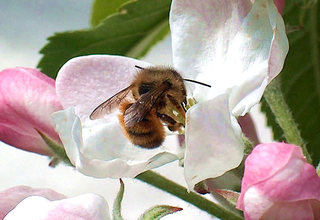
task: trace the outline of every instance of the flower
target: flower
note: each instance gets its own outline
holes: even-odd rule
[[[38,188],[33,188],[26,186],[16,186],[0,192],[0,219],[2,219],[21,202],[21,201],[30,196],[41,196],[44,198],[51,200],[54,200],[63,199],[67,197],[54,191],[50,189]]]
[[[257,145],[245,161],[245,169],[240,196],[236,207],[244,211],[245,219],[251,220],[258,219],[279,219],[283,220],[290,219],[302,220],[303,219],[320,219],[320,180],[313,165],[307,163],[300,147],[284,143],[271,143]]]
[[[187,77],[210,84],[212,87],[209,91],[202,86],[194,85],[193,96],[200,102],[187,112],[186,137],[185,176],[189,188],[193,188],[195,184],[203,180],[220,176],[227,171],[236,167],[240,164],[243,156],[243,147],[240,127],[235,118],[248,112],[250,108],[259,102],[266,86],[282,69],[285,57],[288,51],[288,44],[283,21],[272,0],[256,0],[252,5],[246,1],[217,1],[205,0],[200,2],[188,0],[186,1],[173,1],[170,14],[170,24],[172,35],[173,59],[174,66]]]
[[[85,194],[71,198],[66,198],[64,196],[49,189],[33,189],[29,187],[19,186],[0,192],[1,197],[0,198],[1,209],[0,214],[1,219],[8,220],[19,219],[50,220],[71,219],[75,220],[79,219],[96,220],[105,220],[110,219],[108,204],[106,202],[103,197],[93,194]]]
[[[69,61],[63,66],[59,72],[56,80],[57,90],[57,94],[65,110],[53,114],[53,119],[56,124],[56,128],[64,145],[67,154],[71,162],[79,171],[90,176],[118,178],[123,177],[134,177],[142,172],[177,159],[177,154],[182,151],[177,147],[168,147],[162,146],[156,149],[147,150],[133,145],[125,138],[121,129],[116,112],[101,120],[90,120],[89,116],[95,107],[113,95],[129,85],[136,72],[134,65],[138,65],[145,68],[148,64],[141,61],[119,56],[97,55],[88,56],[75,58]]]
[[[56,95],[55,88],[55,84],[54,80],[46,76],[40,72],[34,69],[18,67],[2,70],[0,74],[0,140],[8,144],[24,150],[46,155],[52,155],[52,152],[40,135],[38,131],[42,133],[51,139],[58,143],[61,143],[58,135],[55,131],[53,122],[51,120],[50,116],[53,112],[63,109]]]
[[[200,81],[212,85],[212,89],[196,84],[187,86],[198,103],[188,110],[186,117],[185,137],[186,141],[185,160],[184,166],[185,176],[189,189],[193,189],[195,184],[205,179],[217,177],[238,166],[242,160],[243,154],[243,145],[241,137],[241,130],[236,118],[243,115],[249,111],[251,107],[259,102],[266,86],[281,71],[288,48],[288,43],[285,33],[285,25],[272,0],[256,0],[253,4],[248,1],[214,0],[173,0],[170,13],[170,24],[172,37],[173,57],[173,65],[183,77]],[[71,59],[65,64],[58,73],[57,82],[57,94],[65,110],[53,115],[59,133],[68,155],[73,164],[83,173],[97,177],[132,177],[144,171],[181,157],[181,149],[171,147],[165,143],[157,149],[148,150],[133,146],[123,135],[117,117],[110,115],[103,119],[90,122],[88,116],[97,105],[129,85],[136,71],[135,65],[146,67],[151,64],[125,57],[104,55],[95,55]]]

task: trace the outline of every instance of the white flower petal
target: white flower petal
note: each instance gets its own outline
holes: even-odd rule
[[[230,98],[230,105],[233,110],[233,115],[243,115],[249,111],[251,107],[259,102],[267,85],[273,78],[277,76],[283,67],[284,61],[287,54],[289,45],[287,40],[285,26],[282,18],[272,0],[257,0],[253,5],[252,9],[248,15],[244,20],[242,27],[242,32],[238,33],[234,40],[239,39],[241,47],[236,46],[229,52],[234,53],[237,51],[242,51],[238,53],[239,59],[243,66],[243,71],[239,72],[238,79],[243,78],[241,83],[235,85]],[[251,36],[250,38],[246,38],[242,41],[243,36]]]
[[[245,195],[244,196],[244,200],[245,206],[246,204],[245,211],[248,213],[250,213],[250,217],[253,219],[261,219],[262,215],[273,205],[273,201],[253,186],[247,190]]]
[[[155,149],[145,149],[131,144],[124,136],[118,121],[116,120],[96,120],[86,124],[82,125],[79,118],[75,114],[72,107],[63,111],[57,112],[52,115],[53,119],[56,124],[56,128],[64,145],[69,158],[79,171],[87,175],[97,177],[109,177],[113,178],[128,177],[133,177],[145,171],[162,165],[177,159],[182,150],[175,146],[173,147],[169,145],[168,147],[162,146]]]
[[[285,33],[284,23],[272,0],[256,0],[252,6],[250,1],[212,0],[197,1],[193,0],[173,0],[170,21],[172,33],[173,56],[174,66],[186,77],[191,78],[211,84],[213,88],[209,91],[202,86],[194,85],[194,96],[198,101],[210,99],[220,94],[230,93],[230,108],[235,115],[243,115],[255,104],[259,101],[268,82],[279,73],[283,65],[288,49],[288,42]]]
[[[236,167],[241,163],[243,156],[243,144],[241,138],[241,129],[234,116],[229,112],[228,95],[221,95],[213,99],[196,105],[187,112],[186,137],[186,142],[185,171],[185,176],[189,189],[192,190],[195,184],[205,179],[217,177]]]

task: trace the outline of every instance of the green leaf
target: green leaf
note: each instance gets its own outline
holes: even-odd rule
[[[147,210],[139,219],[140,220],[157,220],[169,214],[171,214],[182,210],[182,208],[169,206],[167,205],[158,205],[160,206],[155,206]]]
[[[164,37],[169,31],[168,20],[168,16],[171,0],[138,0],[131,1],[121,7],[117,13],[109,16],[99,25],[93,28],[86,30],[82,30],[70,32],[58,33],[53,36],[48,38],[49,42],[40,52],[44,55],[38,65],[41,71],[53,78],[55,78],[59,69],[65,63],[71,58],[84,55],[97,54],[108,54],[130,56],[136,58],[142,57],[153,45]]]
[[[122,216],[121,215],[121,203],[123,198],[124,190],[124,184],[121,178],[120,180],[120,188],[116,198],[113,205],[113,220],[123,220]]]
[[[213,190],[224,198],[232,205],[235,207],[238,199],[240,195],[241,194],[237,192],[232,190],[224,189],[215,189]]]
[[[37,131],[48,146],[52,151],[53,151],[54,155],[49,165],[52,167],[56,166],[60,161],[62,161],[69,165],[73,166],[70,161],[65,151],[64,147],[60,145],[51,139],[46,135],[40,131],[38,129]]]
[[[320,30],[319,22],[320,20],[318,12],[320,8],[318,3],[311,8],[299,8],[294,1],[288,1],[284,13],[284,19],[289,30],[295,31],[288,33],[290,47],[283,71],[280,73],[281,89],[294,119],[297,124],[303,138],[307,145],[308,150],[311,154],[314,165],[316,165],[320,157],[320,95],[320,61],[319,50],[320,46],[319,42]],[[283,133],[280,128],[276,123],[274,117],[264,101],[262,105],[262,110],[266,113],[267,117],[268,125],[272,127],[274,134],[274,138],[279,141],[284,141]]]
[[[93,27],[97,25],[104,19],[108,16],[116,12],[117,12],[121,5],[122,5],[126,2],[130,1],[131,0],[95,0],[92,6],[92,8],[90,22]]]

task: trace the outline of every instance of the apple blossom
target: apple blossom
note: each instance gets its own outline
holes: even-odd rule
[[[33,188],[26,186],[16,186],[0,192],[0,219],[2,219],[21,202],[21,201],[30,196],[41,196],[49,200],[57,200],[66,198],[67,197],[54,191],[50,189],[38,188]]]
[[[320,219],[320,180],[315,169],[311,164],[307,163],[300,147],[284,143],[270,143],[257,145],[245,161],[245,170],[242,182],[242,187],[240,196],[237,202],[237,208],[244,210],[245,219],[252,220],[257,219],[284,220],[288,219],[303,220],[307,220]]]
[[[213,1],[209,0],[199,1],[185,0],[187,1],[173,1],[170,14],[170,24],[172,35],[173,59],[174,66],[187,77],[210,84],[212,87],[209,91],[201,86],[193,85],[193,97],[200,102],[187,112],[186,135],[185,177],[190,188],[204,179],[217,177],[238,166],[243,158],[243,147],[239,125],[236,121],[236,117],[243,115],[249,111],[251,107],[259,102],[266,86],[282,69],[285,57],[288,51],[288,41],[286,36],[284,23],[272,0],[257,0],[252,4],[248,1]]]
[[[24,150],[52,156],[52,152],[45,142],[41,137],[38,132],[39,131],[57,143],[61,143],[58,135],[55,131],[53,123],[51,120],[50,116],[53,112],[63,109],[56,95],[55,88],[55,81],[35,69],[18,67],[2,70],[0,74],[0,140],[8,144]]]
[[[104,199],[104,198],[94,194],[88,193],[76,197],[63,199],[52,201],[40,196],[32,196],[28,197],[21,202],[11,211],[7,214],[4,220],[28,219],[37,220],[83,220],[83,219],[90,220],[106,220],[111,219],[110,217],[108,205]]]
[[[233,1],[229,0],[173,0],[170,13],[170,24],[172,37],[173,59],[174,68],[180,72],[184,78],[194,79],[212,85],[210,89],[200,85],[188,85],[190,95],[195,98],[197,104],[191,107],[186,114],[186,122],[185,135],[186,142],[185,159],[185,177],[190,190],[197,183],[205,179],[217,177],[236,167],[241,163],[243,155],[243,147],[241,130],[236,118],[243,115],[249,111],[251,107],[259,102],[266,86],[281,71],[288,48],[288,42],[286,37],[284,23],[272,0],[257,0],[253,3],[248,0]],[[152,64],[125,57],[105,55],[93,55],[71,59],[65,64],[58,73],[57,82],[57,94],[63,106],[66,110],[58,112],[53,115],[57,130],[64,145],[71,162],[83,173],[97,177],[133,177],[144,171],[181,157],[182,149],[172,147],[166,143],[156,149],[145,149],[134,146],[125,138],[122,132],[115,113],[108,115],[103,119],[91,121],[88,116],[96,106],[129,85],[137,71],[135,65],[146,67]]]
[[[56,123],[56,127],[71,163],[75,165],[77,169],[85,174],[96,177],[110,177],[114,178],[127,177],[134,177],[142,172],[179,158],[175,155],[182,151],[177,147],[168,147],[162,146],[158,148],[148,150],[132,145],[124,136],[118,121],[117,112],[99,120],[90,120],[89,116],[93,109],[108,98],[129,85],[136,72],[134,65],[138,65],[144,67],[149,64],[140,61],[124,57],[103,55],[92,55],[83,57],[75,58],[66,63],[59,72],[56,80],[57,86],[57,94],[62,104],[66,110],[59,112],[53,114],[53,118]]]

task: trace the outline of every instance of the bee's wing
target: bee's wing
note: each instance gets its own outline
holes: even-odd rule
[[[90,115],[90,119],[93,120],[102,118],[106,115],[112,113],[114,109],[118,107],[122,100],[128,97],[131,92],[131,86],[128,87],[122,90],[113,96],[102,103],[97,107],[96,107]]]
[[[148,92],[140,96],[140,98],[125,111],[124,118],[124,122],[126,126],[126,127],[130,127],[143,120],[149,112],[150,112],[154,105],[157,101],[163,94],[169,88],[167,83],[162,83],[162,84],[153,88]]]

